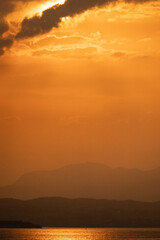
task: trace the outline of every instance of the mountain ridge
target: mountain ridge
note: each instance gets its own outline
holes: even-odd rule
[[[49,198],[44,198],[28,200],[23,200],[17,201],[17,199],[0,199],[0,221],[14,221],[33,222],[41,226],[46,227],[160,227],[160,202],[150,202],[126,201],[122,201],[103,199],[71,199],[59,197],[53,197]]]
[[[12,185],[0,188],[0,198],[8,198],[29,199],[43,197],[51,197],[58,196],[70,198],[88,198],[124,200],[151,201],[156,201],[160,200],[160,168],[147,171],[137,169],[117,168],[111,168],[103,164],[89,162],[89,163],[74,164],[65,166],[52,171],[38,171],[25,174],[21,177]]]

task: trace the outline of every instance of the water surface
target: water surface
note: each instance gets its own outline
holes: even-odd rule
[[[150,240],[154,239],[155,240],[160,240],[160,228],[158,229],[129,229],[107,228],[91,228],[93,229],[85,228],[45,228],[43,229],[0,229],[0,240],[125,240],[131,240],[135,239],[140,240],[145,239]]]

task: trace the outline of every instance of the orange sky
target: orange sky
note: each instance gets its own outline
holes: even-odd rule
[[[141,4],[127,3],[121,1],[116,4],[90,10],[73,17],[63,18],[58,28],[54,28],[47,33],[29,38],[15,40],[12,47],[8,48],[0,58],[0,130],[1,134],[0,143],[0,157],[1,161],[0,176],[0,183],[5,184],[11,182],[23,173],[27,171],[47,169],[52,169],[70,163],[90,161],[103,162],[112,167],[123,166],[123,167],[148,169],[160,166],[160,152],[159,148],[160,136],[160,112],[159,108],[160,102],[160,52],[159,48],[160,36],[160,1],[152,1]],[[14,35],[20,30],[20,23],[26,16],[30,17],[49,6],[51,2],[43,1],[39,3],[35,1],[24,3],[17,1],[16,9],[4,16],[9,24],[9,31],[4,33],[3,37]]]

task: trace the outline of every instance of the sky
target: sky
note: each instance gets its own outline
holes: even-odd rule
[[[93,0],[62,0],[56,1],[34,0],[0,1],[0,166],[0,185],[10,184],[24,173],[36,170],[49,170],[69,164],[83,162],[100,162],[112,167],[140,168],[145,170],[160,167],[160,112],[159,108],[160,102],[160,51],[159,47],[160,37],[160,1],[134,0],[119,1]]]

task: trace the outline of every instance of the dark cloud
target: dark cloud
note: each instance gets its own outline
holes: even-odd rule
[[[9,30],[9,26],[5,19],[5,16],[11,12],[13,11],[14,7],[14,5],[12,1],[10,0],[0,0],[0,38],[2,37],[3,33],[7,32]]]
[[[13,1],[9,0],[0,0],[0,15],[1,17],[4,16],[13,11],[14,7],[14,5]]]
[[[9,30],[9,27],[7,22],[1,17],[0,18],[0,38],[3,34],[4,33]]]
[[[11,47],[13,43],[13,39],[11,38],[0,38],[0,56],[3,55],[6,49]]]
[[[25,18],[22,23],[20,32],[16,35],[16,39],[21,39],[31,37],[49,32],[53,27],[57,28],[63,17],[67,17],[68,16],[72,17],[76,15],[76,14],[80,14],[86,11],[95,7],[102,7],[102,6],[113,2],[117,2],[117,0],[66,0],[66,2],[62,5],[57,5],[50,8],[46,10],[42,13],[42,16],[35,16],[32,18]],[[149,1],[150,0],[124,0],[127,2],[141,3]]]
[[[97,6],[97,7],[101,7],[103,5],[116,0],[66,0],[66,2],[62,5],[57,5],[44,11],[42,15],[43,16],[35,16],[32,18],[25,18],[21,24],[21,31],[16,35],[16,39],[21,39],[35,36],[41,34],[49,32],[53,27],[58,27],[58,26],[61,21],[62,17],[70,16],[73,17],[74,15],[82,13],[87,10]],[[14,6],[12,0],[6,0],[0,3],[0,9],[1,7],[0,13],[4,15],[10,13],[8,12],[13,11]],[[3,25],[2,32],[3,34],[5,30],[9,30],[8,29],[7,25]],[[1,48],[1,54],[4,52],[2,46]],[[24,1],[35,1],[33,0],[21,0]],[[3,44],[4,46],[4,42],[3,40]]]
[[[0,56],[3,55],[6,49],[11,47],[13,43],[13,39],[9,37],[10,38],[5,38],[4,39],[3,34],[9,30],[9,26],[5,19],[6,16],[10,13],[14,11],[15,6],[17,2],[26,2],[35,1],[33,0],[19,0],[15,1],[11,0],[0,0]]]
[[[15,37],[17,39],[22,39],[35,36],[49,32],[53,27],[57,28],[63,17],[67,17],[68,16],[73,17],[78,14],[80,14],[90,9],[97,7],[102,7],[102,6],[113,2],[117,2],[119,0],[66,0],[66,2],[62,5],[57,4],[57,5],[50,8],[44,11],[43,12],[41,16],[37,15],[31,18],[26,18],[22,21],[21,25],[21,29]],[[11,39],[2,39],[2,34],[9,30],[8,29],[8,24],[5,22],[4,17],[5,16],[9,13],[13,11],[15,1],[11,0],[0,0],[0,39],[1,43],[0,50],[2,55],[4,52],[4,48],[6,48],[11,45]],[[130,4],[130,2],[137,3],[141,3],[146,2],[151,0],[123,0]],[[17,0],[17,2],[26,2],[35,1],[37,0]],[[42,1],[44,0],[40,0],[38,1]],[[6,47],[5,45],[6,42]]]
[[[6,20],[5,21],[5,16],[11,12],[13,11],[14,7],[14,5],[12,1],[10,0],[0,0],[0,56],[3,55],[6,49],[11,47],[12,46],[13,40],[10,38],[5,38],[4,39],[3,34],[9,30],[9,26]]]
[[[97,6],[99,7],[113,0],[68,0],[62,5],[57,5],[44,11],[42,15],[43,16],[33,16],[35,17],[29,19],[27,18],[24,19],[21,25],[21,31],[18,33],[16,37],[17,39],[31,37],[48,32],[54,27],[58,27],[58,26],[61,21],[62,17],[66,17],[68,16],[73,17],[74,15],[82,13],[87,10]]]
[[[9,26],[8,24],[3,17],[0,17],[0,56],[3,55],[6,49],[11,47],[13,42],[14,41],[10,38],[5,38],[4,39],[3,34],[9,30]]]

